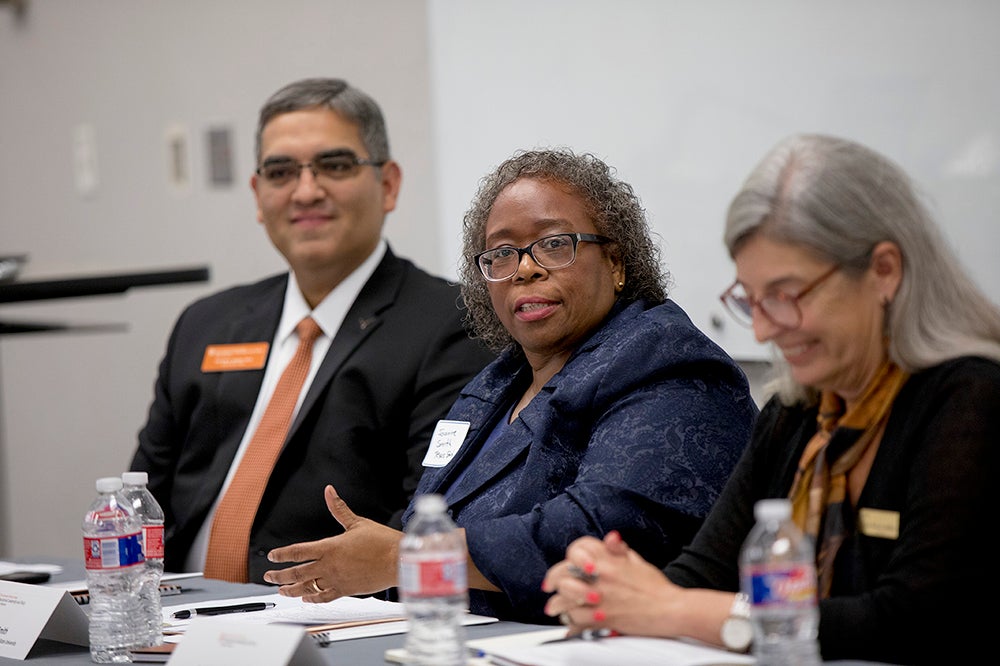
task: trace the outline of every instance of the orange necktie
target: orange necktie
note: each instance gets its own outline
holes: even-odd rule
[[[256,430],[224,496],[217,507],[212,525],[204,570],[204,577],[244,583],[248,581],[248,556],[250,531],[260,500],[274,464],[283,446],[298,397],[310,367],[313,343],[322,332],[314,320],[307,317],[296,326],[300,342],[293,357],[284,370]]]

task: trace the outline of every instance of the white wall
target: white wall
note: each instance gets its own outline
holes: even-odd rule
[[[1000,223],[1000,89],[995,68],[1000,64],[1000,3],[990,0],[843,0],[835,2],[716,0],[693,1],[617,0],[506,0],[430,0],[431,48],[444,225],[460,218],[479,177],[519,148],[567,146],[601,156],[635,187],[662,242],[663,257],[676,282],[672,295],[702,328],[738,359],[766,359],[768,351],[726,315],[717,297],[733,280],[733,269],[720,240],[726,207],[751,168],[780,137],[802,131],[833,133],[866,143],[899,161],[927,191],[950,239],[979,282],[1000,301]],[[448,252],[458,257],[457,243]]]

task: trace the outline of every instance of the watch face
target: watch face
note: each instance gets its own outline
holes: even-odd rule
[[[745,651],[750,645],[752,641],[753,635],[752,625],[748,619],[741,617],[731,616],[725,620],[722,626],[721,633],[722,642],[728,649],[740,651]]]

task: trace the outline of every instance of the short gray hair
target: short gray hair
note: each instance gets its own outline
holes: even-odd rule
[[[577,154],[567,149],[540,149],[518,152],[481,180],[479,189],[463,219],[463,255],[459,270],[468,323],[476,335],[493,350],[500,351],[514,344],[514,340],[502,325],[491,304],[486,282],[479,270],[473,255],[485,249],[485,226],[495,200],[507,186],[522,178],[559,182],[566,186],[581,199],[598,233],[611,238],[615,245],[604,247],[622,262],[626,282],[618,298],[628,301],[643,299],[659,303],[666,298],[669,276],[661,267],[659,247],[653,241],[642,205],[630,185],[616,178],[612,168],[590,153]]]
[[[380,108],[373,98],[341,79],[331,78],[306,78],[286,85],[272,95],[260,109],[255,141],[255,152],[257,163],[261,158],[261,140],[265,126],[276,116],[290,112],[321,107],[326,107],[357,126],[369,159],[376,161],[390,160],[389,142],[384,118]]]
[[[759,234],[771,240],[801,246],[817,256],[842,266],[850,274],[859,274],[868,267],[875,244],[890,240],[900,248],[903,265],[902,281],[888,312],[889,357],[902,369],[912,373],[960,356],[979,356],[1000,362],[1000,311],[974,283],[947,244],[905,172],[888,158],[858,143],[831,136],[806,134],[790,136],[775,146],[754,169],[729,207],[723,241],[733,257],[748,239]],[[786,402],[815,396],[814,391],[796,384],[785,366],[779,361],[778,393]]]

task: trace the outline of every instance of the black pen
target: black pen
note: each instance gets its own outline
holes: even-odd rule
[[[590,584],[596,583],[599,577],[596,572],[588,571],[574,564],[570,564],[568,568],[568,573],[575,578]]]
[[[269,602],[253,602],[228,606],[206,607],[178,611],[173,613],[172,617],[176,619],[188,619],[193,615],[218,615],[259,611],[275,607],[275,603]]]
[[[607,638],[618,637],[622,635],[618,632],[612,629],[604,628],[591,629],[587,628],[576,634],[568,634],[562,637],[543,641],[542,644],[547,644],[574,641],[596,641]]]

